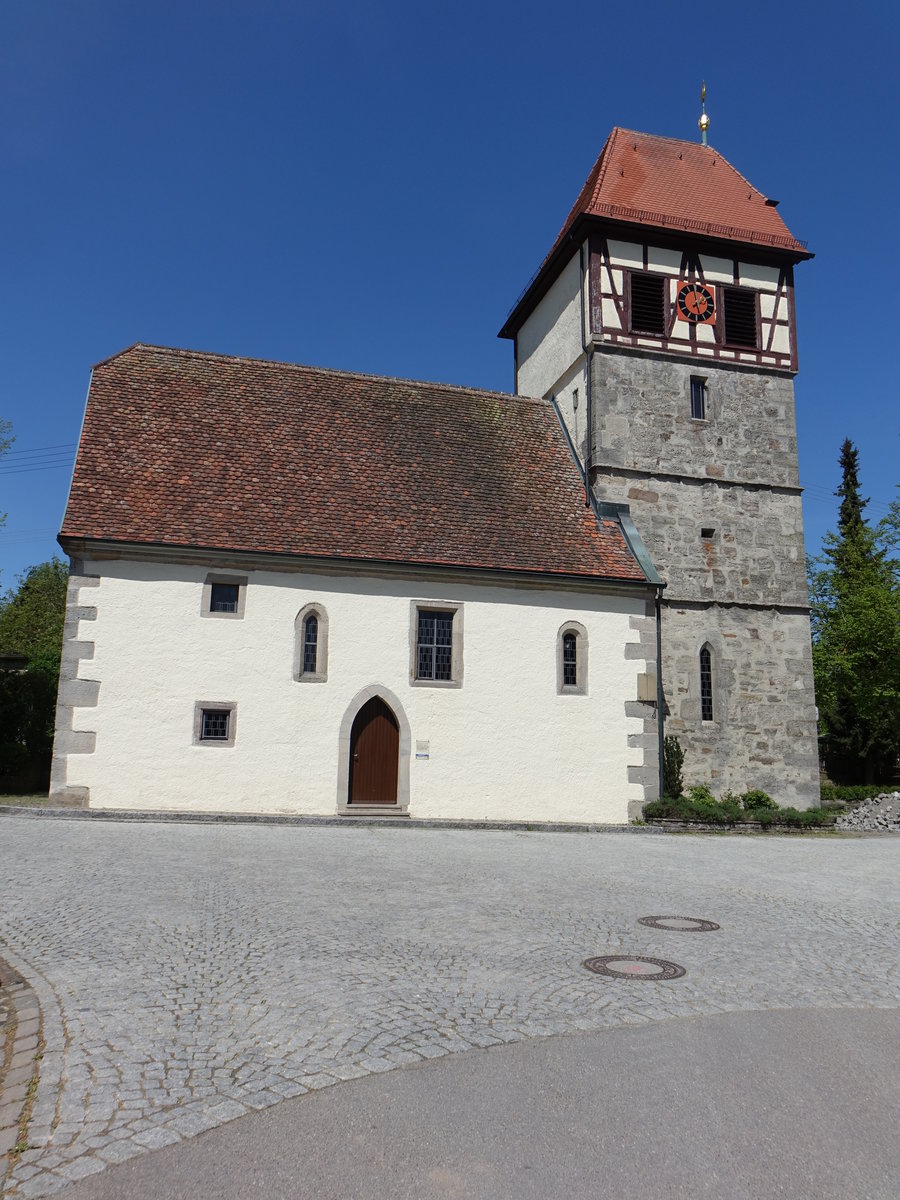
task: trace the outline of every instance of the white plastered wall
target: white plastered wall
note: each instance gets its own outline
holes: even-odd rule
[[[480,585],[250,572],[243,620],[201,618],[201,591],[208,567],[87,561],[84,571],[102,576],[92,595],[98,615],[89,625],[96,651],[84,670],[100,683],[98,704],[74,711],[74,728],[96,731],[96,751],[68,756],[68,785],[89,788],[91,808],[146,808],[329,814],[338,808],[338,742],[341,723],[358,692],[372,686],[387,688],[401,703],[412,737],[409,811],[411,816],[625,822],[629,800],[643,800],[642,788],[628,782],[628,765],[640,765],[642,751],[628,748],[629,735],[642,733],[642,721],[625,716],[625,703],[635,699],[643,660],[626,658],[625,644],[638,636],[628,625],[645,610],[643,598]],[[410,684],[410,601],[462,602],[464,606],[463,685],[457,689]],[[328,613],[328,677],[325,683],[301,683],[292,679],[294,617],[310,601]],[[556,641],[559,628],[567,620],[583,623],[589,640],[588,695],[557,695]],[[195,702],[237,703],[237,733],[234,747],[191,744]],[[416,758],[417,743],[428,742],[428,758]]]
[[[539,397],[548,395],[582,354],[582,309],[580,293],[581,277],[578,249],[518,332],[517,339],[517,392],[521,395]],[[585,290],[587,286],[587,272],[585,272]]]

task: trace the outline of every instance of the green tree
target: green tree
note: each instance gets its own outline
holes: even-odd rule
[[[57,558],[30,568],[19,580],[18,587],[10,590],[0,599],[0,654],[23,655],[27,661],[26,669],[0,669],[0,776],[9,789],[27,791],[46,788],[49,780],[68,574],[66,565]]]
[[[882,529],[873,530],[865,517],[866,500],[860,494],[858,451],[847,438],[841,448],[842,483],[836,494],[841,498],[837,532],[826,535],[823,558],[811,561],[809,574],[816,695],[828,771],[838,780],[874,782],[891,771],[900,747],[900,573],[888,552]]]
[[[31,662],[42,661],[58,667],[62,643],[68,573],[67,565],[57,556],[47,562],[31,567],[19,580],[18,588],[10,589],[0,600],[0,654],[23,654]]]

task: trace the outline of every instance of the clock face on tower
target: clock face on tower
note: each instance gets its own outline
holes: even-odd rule
[[[715,324],[715,303],[714,290],[702,284],[686,282],[679,284],[677,296],[677,318],[694,324]]]

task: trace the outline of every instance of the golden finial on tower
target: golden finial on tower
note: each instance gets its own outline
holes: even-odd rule
[[[706,86],[704,79],[701,89],[701,105],[702,111],[698,123],[701,133],[701,144],[705,146],[708,144],[707,139],[707,132],[710,124],[710,120],[705,110]]]

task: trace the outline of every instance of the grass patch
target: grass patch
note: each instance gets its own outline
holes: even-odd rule
[[[27,807],[49,806],[49,796],[46,794],[28,794],[24,795],[6,794],[0,794],[0,805],[4,806]]]

